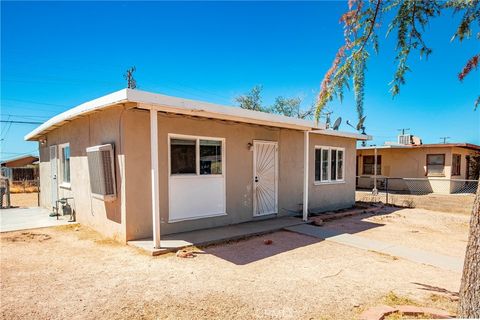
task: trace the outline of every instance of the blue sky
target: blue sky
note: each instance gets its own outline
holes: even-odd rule
[[[271,104],[276,96],[301,97],[306,108],[315,100],[322,79],[342,41],[342,27],[337,21],[347,7],[346,2],[307,2],[303,3],[243,2],[168,3],[164,2],[51,2],[39,3],[1,2],[1,120],[41,121],[78,104],[125,87],[124,71],[133,64],[137,67],[136,77],[139,89],[234,106],[234,97],[247,91],[256,84],[264,85],[264,104]],[[459,20],[449,13],[435,20],[428,28],[427,41],[434,51],[427,61],[413,54],[410,61],[411,71],[399,97],[392,99],[388,88],[395,68],[393,59],[395,37],[381,38],[380,53],[369,60],[366,85],[365,107],[367,132],[375,136],[374,144],[395,140],[398,128],[410,128],[412,133],[421,136],[426,143],[438,143],[440,137],[449,136],[451,142],[467,142],[480,144],[480,110],[473,112],[473,101],[480,92],[479,72],[471,73],[462,84],[455,78],[467,59],[480,50],[478,39],[460,43],[449,41]],[[1,159],[10,158],[22,153],[35,153],[37,143],[23,142],[23,136],[36,126],[1,123]],[[329,106],[334,112],[333,118],[340,116],[355,122],[356,117],[352,93],[347,93],[344,102],[334,101]],[[352,131],[344,123],[340,130]]]

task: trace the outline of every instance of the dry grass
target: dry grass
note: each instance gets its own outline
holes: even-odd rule
[[[10,193],[37,193],[40,191],[36,182],[30,182],[26,181],[28,182],[13,182],[10,186]]]
[[[10,198],[11,202],[11,206],[18,207],[34,207],[38,206],[38,193],[11,193]]]
[[[392,291],[390,291],[383,299],[383,303],[390,306],[407,305],[414,305],[418,307],[419,303],[409,298],[404,296],[400,296],[396,294]]]

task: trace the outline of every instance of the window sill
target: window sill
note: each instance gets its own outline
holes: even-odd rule
[[[71,190],[71,183],[61,183],[59,186],[60,188],[68,190]]]
[[[212,218],[216,217],[227,216],[227,213],[222,213],[218,214],[208,215],[203,216],[186,218],[180,219],[170,219],[169,218],[168,223],[185,222],[184,221],[196,220],[206,218]]]
[[[315,180],[314,185],[318,186],[321,185],[325,185],[340,184],[344,184],[346,183],[345,180],[340,180],[338,181],[316,181]]]

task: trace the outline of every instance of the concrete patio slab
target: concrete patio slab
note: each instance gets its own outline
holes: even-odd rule
[[[128,241],[128,244],[142,250],[146,251],[152,255],[157,255],[173,251],[193,245],[198,246],[204,246],[231,240],[236,240],[248,237],[274,232],[289,227],[305,224],[300,218],[290,217],[283,217],[272,219],[255,221],[221,227],[207,229],[168,235],[162,237],[160,249],[153,249],[153,239],[144,239]]]
[[[333,229],[322,227],[318,227],[304,224],[285,228],[287,230],[337,243],[365,250],[375,251],[381,253],[409,260],[415,262],[424,264],[456,272],[461,272],[463,267],[463,259],[439,254],[432,252],[404,246],[396,245],[386,242],[370,239],[366,237],[345,233],[340,230]]]
[[[54,217],[49,217],[50,211],[44,208],[36,207],[29,208],[20,208],[0,209],[0,232],[7,232],[23,230],[40,228],[71,224],[68,221],[69,217],[60,216],[58,220]]]

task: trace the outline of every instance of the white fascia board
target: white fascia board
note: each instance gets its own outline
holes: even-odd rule
[[[314,130],[310,133],[316,134],[333,136],[351,138],[358,140],[366,141],[367,140],[372,140],[372,136],[368,135],[347,132],[334,130]]]
[[[127,89],[128,100],[139,103],[141,107],[148,108],[148,106],[153,106],[160,110],[168,112],[169,108],[172,111],[191,115],[206,116],[211,116],[219,119],[234,120],[251,123],[267,125],[277,125],[281,127],[290,127],[302,130],[310,130],[314,128],[320,129],[325,128],[325,124],[320,123],[315,127],[314,121],[312,121],[263,112],[242,109],[237,107],[221,105],[200,101],[185,99],[158,94],[137,90]]]
[[[393,146],[389,145],[384,145],[380,146],[371,146],[361,147],[357,147],[357,150],[366,150],[383,149],[403,149],[414,148],[411,146],[405,146],[397,145]]]
[[[90,112],[120,103],[128,102],[127,99],[127,93],[126,88],[118,91],[101,97],[84,103],[57,115],[48,120],[44,123],[39,126],[25,136],[24,139],[28,141],[33,141],[37,139],[39,135],[43,134],[48,129],[63,122]]]
[[[168,112],[209,117],[220,119],[238,121],[262,125],[282,127],[307,131],[314,129],[324,129],[326,124],[320,123],[316,126],[313,121],[305,120],[262,112],[242,109],[237,107],[220,105],[211,103],[180,98],[137,90],[127,89],[123,89],[118,91],[90,101],[86,102],[53,117],[26,135],[24,139],[28,141],[33,141],[37,140],[44,134],[53,128],[60,126],[65,122],[88,113],[118,104],[132,102],[137,103],[139,108],[144,108],[148,109],[152,108]]]

